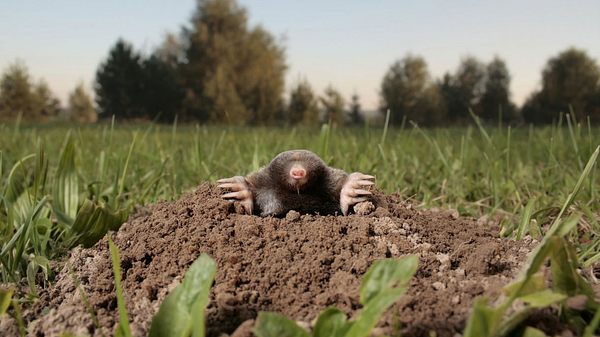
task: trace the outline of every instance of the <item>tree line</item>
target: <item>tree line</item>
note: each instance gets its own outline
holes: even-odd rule
[[[315,92],[307,79],[298,79],[286,96],[284,79],[287,68],[284,45],[261,26],[249,26],[247,11],[234,0],[198,0],[190,22],[182,28],[178,35],[168,34],[160,45],[147,55],[138,51],[124,39],[118,40],[98,67],[94,84],[95,104],[80,84],[71,94],[66,108],[62,107],[45,82],[33,83],[23,63],[16,63],[7,69],[0,80],[0,120],[22,119],[40,121],[62,118],[80,122],[93,122],[98,118],[136,119],[169,122],[174,120],[221,124],[256,125],[316,125],[325,121],[339,125],[364,123],[365,117],[357,92],[348,101],[331,84],[320,94]],[[470,123],[472,113],[489,122],[546,124],[556,121],[562,113],[572,112],[581,121],[600,122],[600,69],[595,60],[579,49],[569,48],[549,60],[542,72],[541,88],[532,94],[520,109],[511,101],[509,88],[511,77],[505,62],[497,56],[487,64],[471,56],[463,58],[455,71],[446,73],[439,79],[431,78],[424,57],[409,54],[393,63],[383,77],[380,89],[380,114],[390,113],[390,123],[397,124],[410,121],[427,126]]]
[[[570,48],[549,59],[543,70],[541,88],[530,95],[520,110],[510,99],[510,74],[504,61],[498,57],[486,64],[471,56],[463,58],[455,72],[444,74],[441,79],[433,80],[429,74],[425,60],[419,56],[408,55],[392,64],[385,76],[381,86],[382,110],[389,110],[391,124],[397,124],[409,120],[424,125],[439,125],[471,123],[473,114],[485,121],[519,124],[546,124],[557,122],[562,114],[569,113],[582,122],[600,123],[600,69],[597,63],[583,51],[575,48]]]
[[[63,106],[44,80],[34,81],[31,77],[26,66],[23,62],[17,61],[6,69],[0,79],[0,122],[20,120],[28,122],[45,122],[55,120],[66,120],[79,123],[97,122],[97,114],[91,96],[84,88],[82,83],[78,84],[69,95],[66,108]]]

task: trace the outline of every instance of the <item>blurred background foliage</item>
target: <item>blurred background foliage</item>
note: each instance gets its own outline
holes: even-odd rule
[[[549,124],[557,122],[561,114],[570,113],[580,122],[600,123],[600,69],[597,62],[583,50],[571,47],[550,58],[541,74],[540,88],[531,94],[521,108],[511,101],[510,85],[511,74],[504,60],[499,55],[488,63],[471,56],[464,57],[454,72],[446,72],[440,79],[431,78],[425,58],[410,53],[392,62],[380,85],[380,105],[377,111],[361,111],[359,92],[346,99],[331,85],[321,93],[314,93],[307,78],[299,78],[286,93],[284,77],[287,69],[284,44],[259,25],[250,26],[247,11],[234,0],[199,0],[190,21],[182,27],[178,34],[167,34],[161,45],[147,55],[134,49],[130,43],[119,38],[97,69],[94,91],[95,103],[80,83],[72,93],[64,107],[43,80],[33,81],[24,63],[16,61],[4,70],[0,80],[0,121],[21,120],[35,122],[63,120],[81,123],[90,123],[115,116],[117,120],[148,120],[170,123],[175,120],[205,123],[239,125],[317,125],[328,121],[338,125],[364,123],[383,124],[386,111],[390,109],[390,123],[396,126],[411,120],[421,126],[460,125],[472,123],[471,111],[485,122],[512,124]]]

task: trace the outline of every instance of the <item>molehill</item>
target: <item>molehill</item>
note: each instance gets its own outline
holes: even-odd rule
[[[438,336],[451,336],[462,331],[475,297],[485,295],[494,298],[502,286],[514,278],[533,245],[530,241],[517,242],[498,238],[498,228],[494,225],[460,217],[453,211],[419,211],[396,195],[376,194],[372,202],[356,205],[357,214],[346,216],[301,215],[291,210],[284,218],[262,217],[239,214],[239,207],[220,198],[221,191],[213,185],[203,184],[194,191],[173,202],[159,202],[137,213],[112,236],[120,251],[124,293],[133,331],[136,336],[146,336],[152,318],[166,294],[178,284],[189,266],[201,253],[208,253],[217,263],[217,272],[207,313],[207,336],[235,335],[248,336],[252,321],[259,311],[275,311],[309,324],[326,306],[336,306],[352,317],[360,308],[358,290],[363,275],[374,260],[412,254],[419,254],[419,268],[406,295],[387,312],[379,323],[379,331],[393,334],[399,332],[406,336],[428,336],[430,331],[436,331]],[[52,286],[42,292],[39,300],[24,312],[30,334],[36,336],[57,336],[66,330],[81,335],[112,335],[118,318],[113,272],[106,237],[89,249],[75,248],[64,263]],[[80,288],[90,304],[87,309]],[[94,311],[97,324],[89,312],[90,307]]]

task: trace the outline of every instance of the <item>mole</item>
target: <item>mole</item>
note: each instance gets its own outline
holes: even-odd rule
[[[284,216],[288,211],[293,210],[303,213],[311,213],[325,215],[343,214],[347,215],[351,207],[360,202],[367,200],[367,196],[372,194],[368,188],[374,184],[375,177],[358,172],[348,174],[343,170],[327,166],[323,160],[313,152],[306,150],[291,150],[280,153],[267,165],[257,171],[246,176],[237,176],[218,180],[219,188],[230,190],[221,196],[226,199],[240,202],[245,213],[263,216]]]

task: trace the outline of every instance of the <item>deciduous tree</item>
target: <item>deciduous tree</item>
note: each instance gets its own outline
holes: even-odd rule
[[[390,110],[390,123],[395,124],[401,123],[404,118],[411,120],[424,125],[434,125],[443,121],[445,114],[445,109],[442,98],[437,87],[431,79],[424,58],[417,56],[408,55],[401,60],[395,62],[390,68],[383,79],[381,87],[382,111]]]
[[[24,63],[20,61],[16,61],[15,63],[11,64],[3,74],[0,80],[0,120],[13,120],[19,117],[29,121],[33,121],[37,120],[39,112],[39,104],[33,91],[30,76],[28,70]]]
[[[73,91],[69,96],[68,101],[68,105],[67,112],[69,120],[76,123],[93,123],[97,121],[98,116],[93,104],[93,101],[89,94],[86,91],[82,83],[80,83]]]
[[[441,82],[439,86],[442,95],[446,104],[448,116],[451,121],[458,122],[464,122],[470,120],[469,108],[479,115],[479,104],[485,90],[486,69],[484,64],[472,56],[468,56],[463,58],[455,74],[454,75],[446,74]]]
[[[358,94],[354,93],[351,98],[351,100],[349,108],[349,122],[354,125],[356,125],[364,123],[364,118]]]
[[[479,115],[485,120],[492,121],[497,121],[501,119],[504,123],[516,120],[518,116],[516,114],[517,110],[515,105],[510,99],[510,75],[507,67],[504,61],[496,56],[486,67],[485,89],[480,101]]]
[[[238,5],[235,0],[199,0],[190,27],[184,29],[185,61],[181,68],[186,89],[185,108],[187,117],[221,123],[252,124],[272,123],[281,118],[283,106],[282,96],[284,87],[284,73],[286,69],[284,50],[267,31],[260,27],[249,28],[246,10]]]
[[[291,125],[303,124],[306,125],[316,125],[319,121],[319,112],[318,103],[312,88],[307,80],[302,80],[291,90],[289,103],[286,112],[286,122]]]
[[[574,48],[569,48],[548,61],[542,73],[542,86],[541,90],[532,94],[526,102],[522,110],[524,120],[531,123],[550,123],[558,119],[560,113],[568,113],[573,110],[577,119],[584,122],[588,115],[594,121],[600,122],[600,108],[597,97],[600,87],[600,69],[597,63],[585,51]]]
[[[332,124],[340,126],[345,124],[346,118],[344,109],[345,107],[345,102],[342,96],[333,86],[329,85],[325,90],[323,95],[320,99],[321,103],[323,107],[323,121],[332,123]]]

